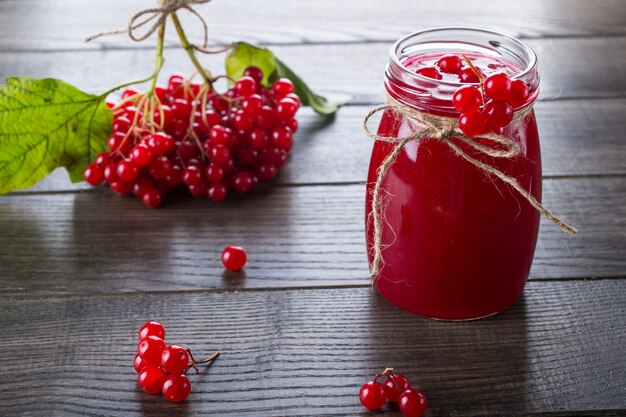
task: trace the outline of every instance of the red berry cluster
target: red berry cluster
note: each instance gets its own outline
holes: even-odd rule
[[[398,403],[400,410],[404,417],[420,417],[425,414],[427,407],[427,401],[425,396],[419,391],[411,387],[409,380],[403,375],[394,373],[392,368],[387,368],[380,374],[376,375],[374,379],[366,383],[361,387],[359,395],[360,401],[363,406],[370,410],[378,410],[385,404],[387,400],[394,403]],[[386,378],[384,384],[376,381],[382,377]]]
[[[84,179],[93,186],[106,182],[115,193],[124,194],[132,193],[150,207],[158,207],[162,201],[162,195],[183,184],[192,196],[206,196],[213,201],[222,201],[230,190],[243,193],[252,190],[261,181],[270,181],[285,162],[293,144],[293,136],[298,127],[295,115],[301,104],[290,79],[278,79],[270,89],[261,84],[263,75],[260,69],[250,66],[243,76],[224,94],[219,94],[209,85],[190,82],[179,75],[171,75],[167,88],[157,87],[152,91],[144,94],[132,89],[124,90],[120,104],[110,104],[114,111],[113,132],[108,141],[109,152],[102,153],[84,170]],[[145,105],[154,97],[158,101],[153,105]]]
[[[511,80],[509,76],[503,73],[496,73],[486,77],[482,71],[474,66],[466,56],[462,59],[455,55],[448,54],[443,56],[436,62],[436,66],[424,66],[416,70],[417,74],[430,78],[439,80],[443,78],[442,73],[456,75],[461,83],[479,83],[480,86],[469,85],[461,87],[454,93],[452,101],[454,106],[461,114],[459,118],[459,127],[466,136],[475,136],[486,132],[490,130],[495,131],[508,125],[512,119],[514,110],[525,104],[530,94],[528,86],[521,80]]]
[[[204,361],[195,361],[190,350],[176,345],[166,346],[164,341],[165,335],[165,330],[162,324],[156,321],[149,321],[142,326],[138,334],[140,341],[134,361],[134,367],[139,375],[138,381],[140,386],[146,393],[153,394],[161,393],[169,402],[183,402],[188,396],[191,389],[190,381],[185,374],[192,367],[197,371],[196,364],[211,362],[219,356],[219,352]]]

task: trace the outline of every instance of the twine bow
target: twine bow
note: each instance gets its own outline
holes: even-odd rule
[[[379,274],[383,259],[382,252],[382,206],[380,196],[383,181],[388,171],[406,144],[410,142],[426,139],[433,139],[440,140],[451,148],[455,154],[481,170],[496,177],[513,188],[544,216],[559,227],[565,232],[575,235],[577,230],[558,217],[553,214],[546,208],[514,178],[488,164],[475,159],[464,151],[450,139],[454,138],[461,141],[483,155],[498,158],[514,158],[520,155],[521,147],[516,141],[493,133],[481,134],[479,138],[489,140],[498,146],[490,147],[478,142],[475,137],[467,137],[460,129],[456,118],[438,116],[414,110],[402,104],[388,95],[388,103],[376,107],[369,111],[363,121],[363,128],[367,136],[376,140],[396,144],[393,150],[385,158],[377,171],[377,177],[372,196],[372,212],[374,232],[373,247],[374,257],[371,267],[371,277],[375,280]],[[370,118],[377,113],[386,110],[390,110],[403,116],[421,128],[407,136],[399,138],[379,135],[370,131],[367,125]],[[514,113],[512,123],[522,120],[532,111],[532,104]]]
[[[85,39],[85,43],[100,37],[117,34],[127,33],[131,39],[137,42],[145,40],[153,34],[159,27],[163,25],[169,14],[175,12],[180,9],[186,9],[197,17],[203,25],[204,33],[204,41],[203,46],[206,47],[208,42],[208,27],[206,21],[193,9],[192,5],[204,4],[212,0],[157,0],[160,7],[142,10],[133,15],[126,28],[110,31],[97,33]],[[135,31],[140,28],[150,23],[153,22],[149,29],[141,35],[136,35]]]

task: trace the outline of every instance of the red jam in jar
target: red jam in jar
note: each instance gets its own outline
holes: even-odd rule
[[[520,297],[531,267],[538,231],[540,214],[519,194],[505,183],[459,157],[448,145],[437,139],[423,139],[407,143],[391,166],[381,185],[382,260],[379,265],[380,271],[374,282],[376,288],[387,300],[404,309],[427,317],[448,320],[465,320],[485,317],[506,309]],[[459,114],[451,103],[452,94],[464,84],[457,73],[439,72],[440,76],[432,75],[438,61],[444,54],[465,55],[486,76],[499,71],[525,82],[530,91],[529,99],[515,110],[531,105],[538,93],[539,81],[534,53],[528,46],[513,38],[493,32],[471,29],[445,28],[416,33],[399,40],[393,47],[386,70],[385,87],[390,97],[413,110],[439,116],[458,118]],[[521,120],[515,121],[496,133],[519,143],[522,154],[513,158],[494,158],[480,154],[457,139],[452,139],[464,152],[514,178],[539,201],[541,201],[541,161],[539,141],[534,113],[530,112]],[[366,231],[369,261],[373,262],[372,194],[381,162],[398,144],[376,141],[373,148],[369,170],[366,200]],[[418,129],[415,123],[387,109],[381,119],[377,134],[403,138]]]

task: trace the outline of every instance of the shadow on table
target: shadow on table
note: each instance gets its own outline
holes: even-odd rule
[[[512,410],[524,412],[528,372],[526,303],[523,297],[509,309],[497,315],[482,320],[459,322],[448,322],[425,319],[400,310],[374,292],[371,298],[371,313],[373,322],[390,323],[388,327],[371,330],[371,337],[375,338],[369,358],[372,371],[393,367],[410,378],[415,386],[424,392],[430,403],[431,413],[446,415],[471,415],[495,413]],[[397,406],[388,404],[383,409],[391,412],[398,410]]]

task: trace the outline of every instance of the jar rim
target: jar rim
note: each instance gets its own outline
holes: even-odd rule
[[[467,85],[471,83],[462,83],[459,81],[434,80],[417,73],[405,66],[400,60],[400,51],[401,45],[412,38],[433,33],[448,31],[468,31],[474,33],[479,33],[501,37],[510,41],[518,45],[527,53],[529,58],[528,62],[522,70],[510,78],[519,79],[523,78],[529,74],[536,68],[537,62],[537,56],[535,52],[527,43],[523,42],[515,37],[500,32],[473,27],[453,26],[447,27],[439,27],[413,32],[398,39],[392,46],[389,53],[391,61],[404,73],[408,76],[413,77],[426,82],[456,86]]]

